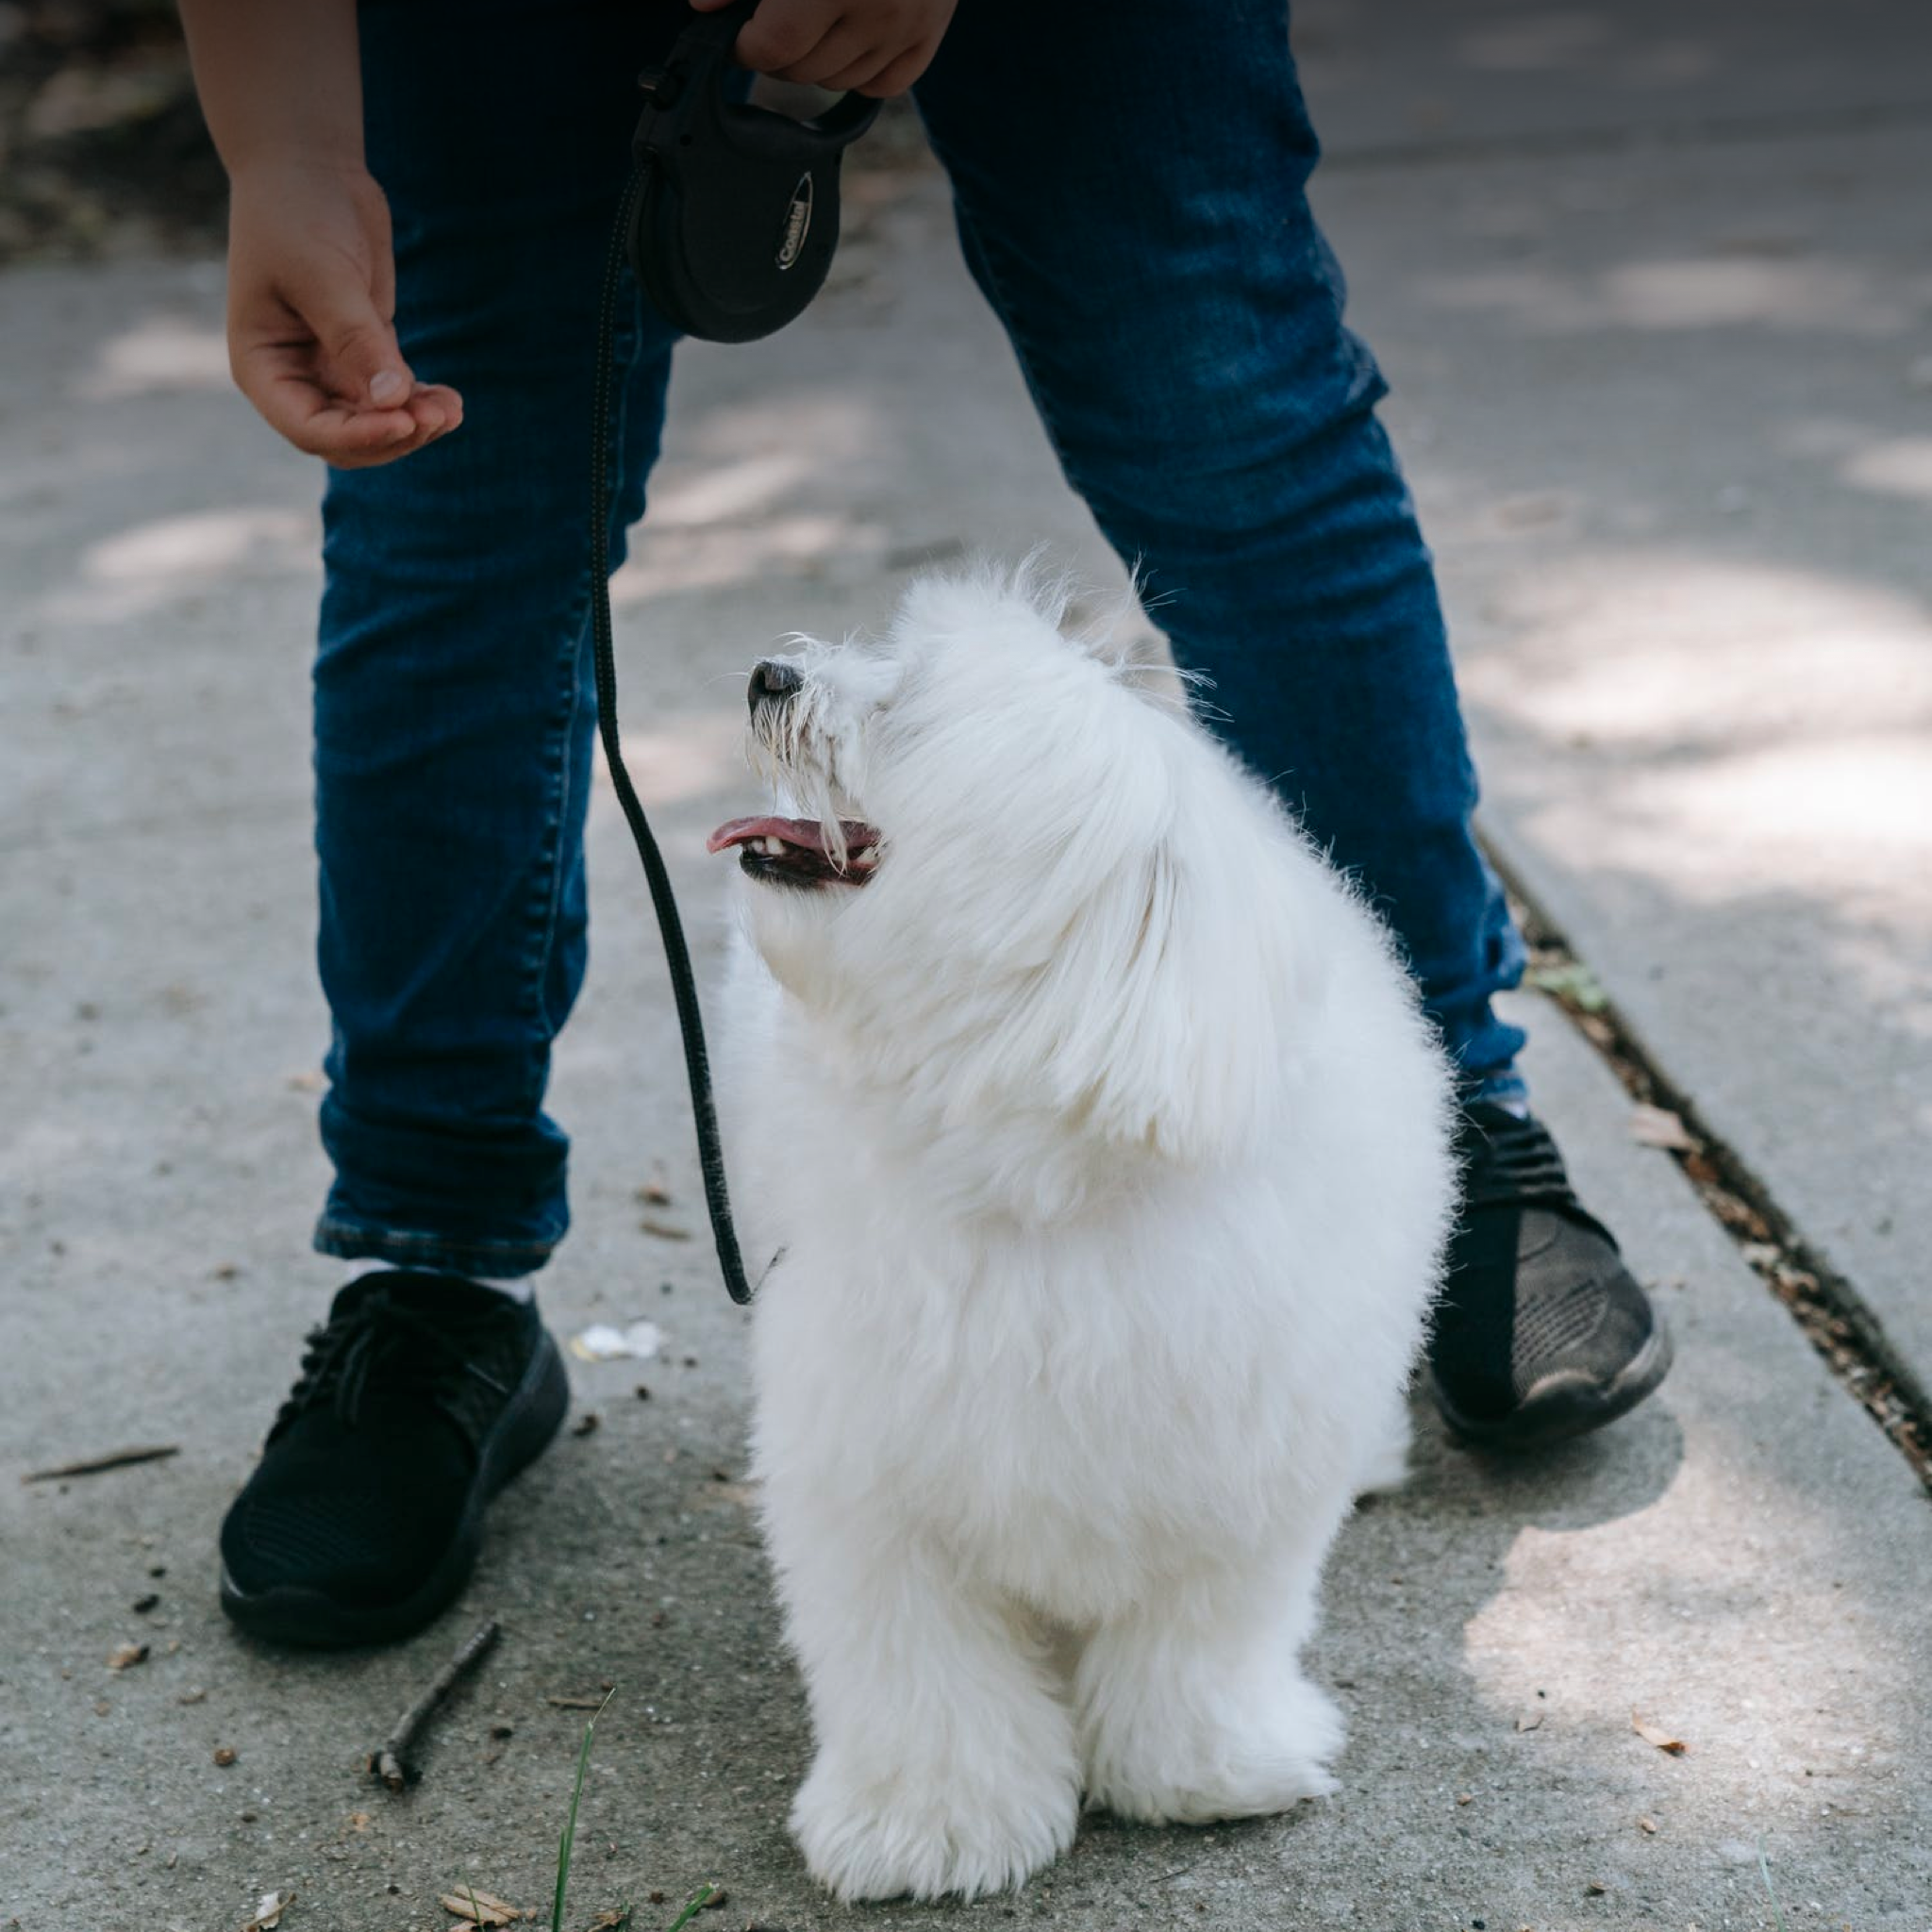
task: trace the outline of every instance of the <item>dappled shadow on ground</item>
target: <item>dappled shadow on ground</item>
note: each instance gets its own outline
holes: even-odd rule
[[[1932,290],[1924,274],[1924,209],[1915,186],[1932,157],[1932,113],[1855,126],[1764,125],[1747,140],[1555,153],[1533,168],[1495,158],[1337,172],[1320,190],[1325,223],[1352,274],[1355,311],[1395,384],[1387,414],[1409,467],[1446,590],[1478,742],[1491,827],[1672,1073],[1865,1296],[1922,1373],[1932,1355],[1932,1313],[1914,1257],[1932,1212],[1923,1179],[1932,1163],[1932,556],[1924,539],[1932,476]],[[1774,98],[1784,81],[1765,64],[1792,25],[1772,20],[1764,42],[1739,33],[1727,97]],[[1868,45],[1835,49],[1820,87],[1847,102],[1890,78]],[[1616,91],[1573,62],[1552,84],[1579,121],[1603,114]],[[1343,90],[1327,107],[1344,123],[1361,95]]]
[[[385,1932],[462,1877],[520,1899],[543,1897],[583,1713],[571,1702],[618,1683],[589,1780],[575,1895],[582,1910],[720,1875],[735,1896],[721,1924],[918,1926],[933,1920],[1074,1917],[1109,1925],[1490,1925],[1750,1922],[1757,1842],[1866,1926],[1915,1926],[1872,1849],[1900,1837],[1912,1753],[1924,1754],[1924,1636],[1897,1580],[1919,1559],[1863,1515],[1874,1467],[1845,1458],[1827,1387],[1797,1341],[1771,1367],[1721,1242],[1680,1190],[1632,1183],[1618,1226],[1678,1323],[1680,1366],[1658,1398],[1605,1435],[1529,1469],[1466,1456],[1425,1425],[1408,1491],[1367,1508],[1343,1536],[1328,1588],[1316,1672],[1348,1709],[1341,1793],[1291,1818],[1200,1833],[1090,1823],[1073,1857],[1016,1902],[844,1914],[808,1888],[782,1831],[808,1736],[741,1489],[743,1421],[735,1321],[702,1257],[645,1251],[631,1207],[643,1150],[687,1145],[646,916],[626,896],[630,856],[606,841],[599,979],[560,1057],[560,1102],[578,1129],[579,1228],[550,1305],[582,1317],[643,1285],[676,1309],[684,1353],[635,1377],[581,1378],[601,1417],[517,1484],[466,1603],[417,1643],[378,1657],[277,1656],[238,1643],[212,1601],[211,1534],[291,1366],[317,1278],[293,1259],[321,1174],[301,1080],[323,1033],[308,958],[304,658],[312,620],[309,473],[261,460],[252,424],[222,444],[217,299],[75,309],[61,444],[18,439],[0,473],[13,541],[20,706],[8,814],[39,842],[8,882],[33,892],[34,917],[9,930],[8,1066],[35,1104],[8,1169],[8,1270],[46,1415],[11,1427],[179,1437],[177,1461],[69,1495],[11,1491],[23,1729],[61,1774],[24,1800],[37,1869],[87,1892],[239,1924],[258,1891],[291,1881],[326,1921]],[[1918,913],[1897,891],[1922,849],[1931,565],[1925,544],[1922,150],[1894,130],[1866,145],[1819,143],[1770,205],[1764,153],[1740,148],[1510,172],[1337,171],[1331,222],[1396,385],[1491,754],[1495,806],[1552,861],[1586,874],[1642,974],[1689,988],[1687,1010],[1744,1038],[1724,1055],[1784,1096],[1759,1134],[1819,1141],[1811,1100],[1874,1064],[1888,1082],[1924,1064]],[[908,242],[937,294],[906,285],[886,208],[868,275],[772,359],[695,360],[653,530],[623,583],[627,714],[676,836],[738,808],[732,676],[772,635],[874,620],[917,555],[990,539],[1003,515],[1073,529],[994,348],[958,348],[952,312],[971,294]],[[1722,79],[1719,108],[1774,97],[1698,25],[1650,32],[1636,9],[1331,9],[1315,92],[1354,70],[1377,111],[1548,89],[1548,126],[1584,125],[1557,85],[1595,72],[1640,97],[1698,108]],[[477,1616],[503,1615],[509,1638],[399,1801],[370,1790],[359,1757]],[[1905,1107],[1862,1108],[1817,1156],[1884,1177]],[[128,1603],[162,1566],[163,1623],[146,1666],[108,1680]],[[929,335],[914,357],[861,331],[898,316]],[[1629,1727],[1634,1707],[1691,1749],[1656,1752]],[[1835,27],[1814,100],[1857,35]]]

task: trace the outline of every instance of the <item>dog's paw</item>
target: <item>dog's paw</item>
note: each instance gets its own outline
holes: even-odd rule
[[[1088,1767],[1089,1802],[1124,1817],[1149,1824],[1205,1824],[1218,1820],[1274,1814],[1337,1789],[1327,1765],[1342,1742],[1342,1721],[1329,1698],[1306,1680],[1294,1677],[1239,1713],[1224,1712],[1220,1722],[1177,1711],[1163,1724],[1135,1724],[1124,1737],[1099,1740]]]
[[[1071,1765],[1055,1769],[1005,1765],[971,1781],[842,1764],[823,1751],[793,1803],[792,1830],[813,1876],[844,1902],[908,1896],[925,1902],[950,1895],[970,1898],[1017,1888],[1070,1846],[1077,1821],[1078,1796]]]

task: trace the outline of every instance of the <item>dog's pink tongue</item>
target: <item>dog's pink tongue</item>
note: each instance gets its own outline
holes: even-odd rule
[[[718,827],[708,839],[708,852],[714,854],[766,837],[776,837],[788,844],[823,854],[825,850],[823,828],[818,822],[760,815],[729,821]],[[841,821],[849,851],[877,842],[877,833],[861,822]]]
[[[766,836],[777,837],[788,843],[822,852],[824,844],[822,829],[817,823],[772,816],[733,819],[719,827],[708,839],[708,852],[715,854]]]

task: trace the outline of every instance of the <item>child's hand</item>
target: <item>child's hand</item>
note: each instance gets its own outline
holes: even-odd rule
[[[786,81],[883,97],[907,91],[926,69],[950,22],[957,0],[762,0],[750,22],[739,33],[735,52],[740,64]],[[691,0],[696,11],[715,11],[729,0]]]
[[[463,406],[455,390],[418,383],[401,355],[393,330],[394,273],[388,206],[375,179],[358,168],[264,158],[232,174],[227,325],[231,370],[237,384],[265,420],[297,448],[344,468],[382,463],[408,454],[460,425]]]

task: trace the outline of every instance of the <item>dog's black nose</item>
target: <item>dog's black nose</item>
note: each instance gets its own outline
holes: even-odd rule
[[[780,703],[789,698],[802,687],[802,675],[792,666],[774,660],[763,660],[756,665],[749,677],[747,697],[750,709],[754,712],[765,702]]]

